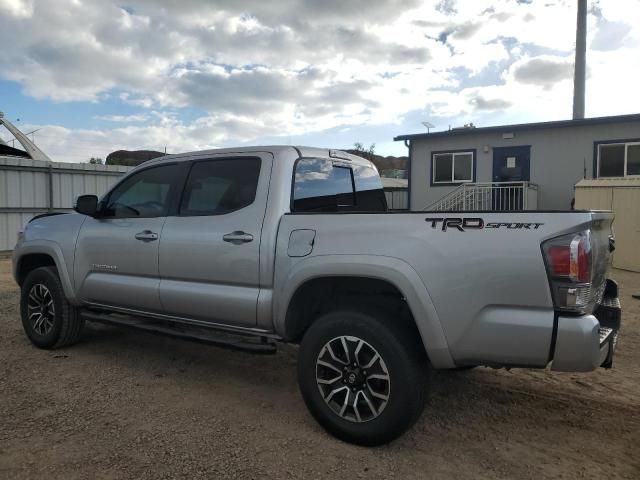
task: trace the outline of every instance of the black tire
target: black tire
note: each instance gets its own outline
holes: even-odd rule
[[[22,285],[20,307],[23,327],[28,338],[36,346],[43,349],[56,349],[74,344],[79,340],[84,326],[84,321],[79,314],[78,310],[67,301],[56,268],[52,267],[41,267],[30,271]],[[49,300],[50,305],[46,310],[47,324],[43,327],[42,323],[36,323],[40,314],[34,312],[34,303],[41,305],[46,302],[39,300],[40,296]]]
[[[298,362],[298,381],[304,401],[314,418],[331,434],[347,442],[367,446],[374,446],[387,443],[401,435],[415,423],[424,409],[427,390],[427,358],[417,330],[401,318],[393,319],[376,313],[342,310],[326,314],[317,319],[305,334],[300,346]],[[378,383],[379,387],[389,398],[377,414],[365,404],[361,394],[368,393],[371,400],[381,402],[371,397],[370,378],[371,372],[357,368],[358,382],[363,382],[359,392],[353,389],[355,383],[346,371],[341,379],[327,388],[343,390],[346,385],[347,390],[343,397],[345,404],[349,403],[343,416],[325,401],[325,397],[338,398],[343,392],[337,393],[332,397],[321,392],[325,387],[317,382],[317,376],[324,367],[316,364],[319,359],[324,359],[330,350],[334,355],[335,346],[327,350],[327,343],[341,341],[341,337],[349,337],[364,341],[366,346],[361,349],[359,355],[365,355],[364,350],[370,348],[379,354],[388,374],[388,384]],[[356,422],[356,403],[362,406],[363,413],[369,412],[369,419]],[[359,344],[358,340],[346,340],[348,350]],[[350,355],[360,362],[355,352]],[[358,414],[358,418],[366,416]]]

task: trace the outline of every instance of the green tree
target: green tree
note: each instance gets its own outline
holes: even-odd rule
[[[357,153],[359,155],[371,161],[374,159],[375,151],[375,143],[372,143],[368,148],[364,146],[361,142],[354,142],[354,149]]]
[[[103,165],[104,163],[102,158],[96,157],[91,157],[87,163],[92,164],[96,164]]]

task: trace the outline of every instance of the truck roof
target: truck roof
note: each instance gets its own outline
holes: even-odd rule
[[[187,152],[168,155],[156,158],[143,163],[140,165],[148,165],[152,163],[157,163],[169,161],[178,161],[192,159],[195,157],[203,157],[209,155],[216,155],[228,153],[270,152],[276,156],[285,152],[285,158],[288,157],[294,160],[300,157],[330,157],[349,161],[359,165],[373,165],[371,162],[361,157],[336,149],[321,148],[301,146],[281,145],[272,145],[270,146],[251,146],[233,147]]]

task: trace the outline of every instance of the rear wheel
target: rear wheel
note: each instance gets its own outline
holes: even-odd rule
[[[426,357],[422,346],[413,330],[401,320],[393,320],[373,314],[346,310],[327,314],[316,320],[304,336],[299,352],[298,369],[298,380],[303,397],[311,413],[326,430],[339,438],[353,443],[372,446],[387,443],[402,434],[416,421],[423,409],[426,393]]]
[[[67,301],[57,271],[54,267],[40,267],[29,273],[22,285],[20,306],[23,327],[27,336],[34,345],[40,348],[47,349],[59,348],[73,344],[79,339],[84,325],[84,321],[73,306]]]

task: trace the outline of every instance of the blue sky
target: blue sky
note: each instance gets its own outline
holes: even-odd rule
[[[407,151],[393,136],[424,131],[421,121],[431,121],[438,131],[471,122],[479,126],[570,118],[571,112],[575,7],[574,0],[371,0],[279,1],[185,0],[181,2],[140,0],[123,3],[104,0],[0,0],[0,109],[25,132],[39,127],[35,142],[56,161],[82,161],[120,149],[155,149],[176,152],[245,144],[295,144],[347,148],[356,142],[377,144],[377,153],[401,155]],[[633,22],[640,17],[640,0],[589,1],[587,116],[640,113],[640,96],[635,94],[640,68],[640,31]],[[7,131],[0,130],[0,139],[11,139]]]

